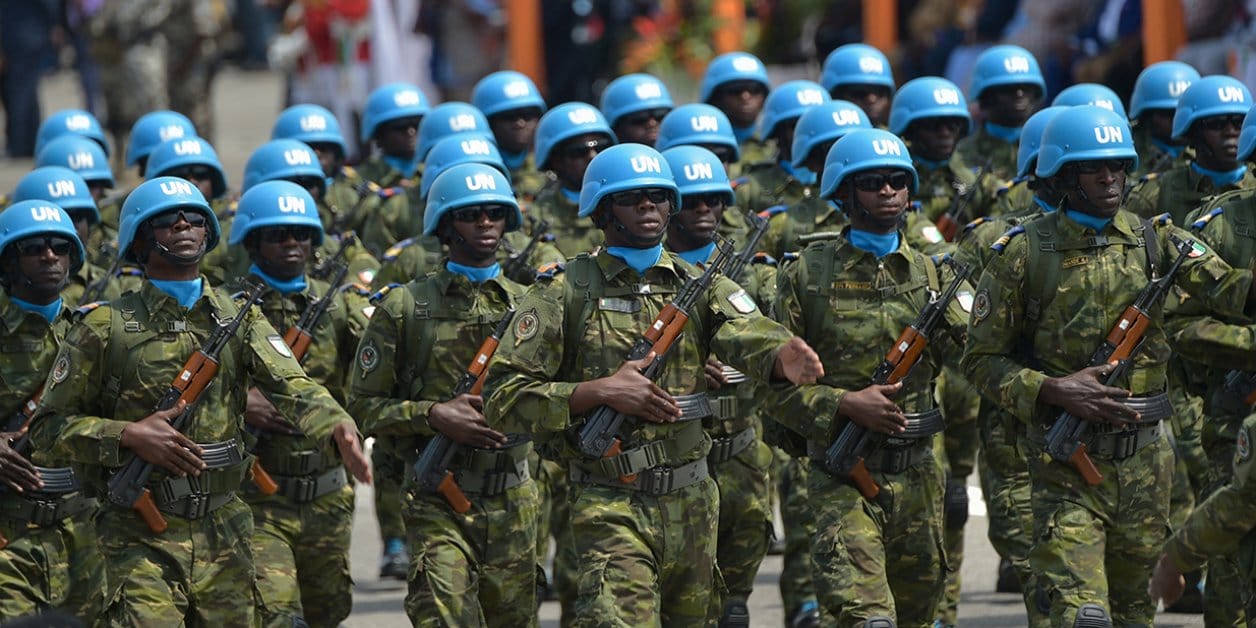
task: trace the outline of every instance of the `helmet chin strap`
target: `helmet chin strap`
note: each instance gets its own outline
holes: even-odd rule
[[[154,246],[162,257],[176,264],[183,265],[191,265],[198,264],[207,252],[207,244],[203,239],[198,250],[194,255],[186,256],[176,254],[163,244],[153,238]]]
[[[605,210],[610,214],[612,227],[618,232],[624,235],[632,248],[643,248],[652,247],[660,243],[666,235],[666,231],[670,223],[670,213],[666,213],[663,218],[662,233],[657,237],[648,238],[636,235],[626,227],[610,209]]]

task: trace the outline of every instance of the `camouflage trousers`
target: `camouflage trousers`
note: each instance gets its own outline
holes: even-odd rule
[[[495,496],[488,497],[473,493],[466,494],[473,506],[464,514],[455,513],[441,496],[417,491],[417,487],[408,486],[403,508],[411,561],[405,605],[407,615],[414,626],[500,626],[513,628],[536,625],[536,563],[535,558],[536,520],[540,512],[535,481],[526,481]]]
[[[109,506],[102,506],[95,521],[106,569],[107,607],[100,624],[114,626],[248,626],[253,625],[257,595],[252,548],[253,517],[250,508],[237,498],[200,519],[192,520],[166,515],[169,526],[161,535],[152,533],[133,510]]]
[[[28,523],[0,518],[0,531],[11,541],[0,553],[0,617],[11,619],[53,608],[63,609],[86,623],[94,620],[102,610],[105,585],[104,562],[98,549],[92,510],[48,527],[28,527]]]
[[[1097,604],[1107,609],[1115,626],[1152,625],[1156,609],[1147,593],[1147,579],[1159,557],[1161,547],[1169,532],[1168,513],[1172,476],[1173,454],[1166,439],[1161,438],[1121,461],[1094,458],[1095,465],[1105,479],[1096,486],[1088,486],[1071,465],[1053,461],[1045,452],[1029,457],[1034,517],[1034,545],[1029,561],[1051,601],[1050,625],[1072,626],[1077,609],[1085,604]]]
[[[372,449],[371,458],[374,471],[374,503],[381,539],[386,542],[390,539],[402,539],[406,538],[402,512],[402,480],[405,475],[405,464],[397,455],[376,444]]]
[[[349,552],[354,506],[354,488],[346,486],[309,503],[299,504],[282,497],[251,494],[246,496],[253,511],[254,529],[252,540],[259,596],[257,611],[260,626],[292,627],[294,618],[301,617],[312,627],[334,627],[349,616],[352,606],[353,581],[350,574]]]
[[[1246,618],[1252,616],[1245,613],[1244,584],[1246,580],[1236,558],[1232,556],[1211,556],[1207,563],[1205,587],[1204,622],[1208,628],[1215,628],[1233,626],[1240,627],[1248,625]],[[1213,440],[1209,438],[1208,447],[1213,482],[1204,491],[1204,499],[1217,489],[1229,484],[1233,476],[1235,441]]]
[[[718,595],[721,587],[715,567],[715,539],[711,532],[717,528],[718,492],[714,480],[707,479],[665,495],[653,496],[622,489],[586,484],[571,484],[571,519],[572,537],[578,558],[577,596],[571,617],[564,617],[564,626],[593,627],[707,626],[711,598]]]
[[[851,483],[834,477],[813,465],[808,474],[811,510],[815,513],[816,533],[812,541],[813,577],[820,604],[839,626],[860,625],[870,617],[896,618],[899,628],[932,626],[943,594],[948,570],[943,542],[942,503],[944,488],[943,472],[938,460],[931,455],[900,474],[871,473],[881,490],[874,500],[865,499]]]
[[[780,579],[778,585],[787,617],[793,614],[803,603],[815,601],[816,595],[812,580],[811,539],[815,533],[814,515],[808,504],[808,486],[809,462],[802,458],[791,458],[787,463],[778,486],[781,497],[785,545]]]
[[[729,460],[711,467],[710,471],[719,489],[719,506],[716,561],[727,590],[727,598],[745,600],[750,596],[758,570],[767,552],[772,534],[770,497],[768,472],[772,461],[771,449],[757,438],[745,449]],[[715,618],[723,613],[721,605],[715,612]]]
[[[947,477],[950,481],[965,484],[975,467],[979,442],[978,431],[978,410],[981,398],[976,389],[954,368],[944,367],[936,387],[937,402],[946,420],[946,429],[935,444],[941,444]],[[947,559],[952,569],[948,573],[944,596],[938,611],[938,617],[945,626],[957,625],[961,586],[960,574],[964,550],[964,525],[953,526],[948,523],[945,527],[944,539]],[[944,521],[949,522],[952,518],[966,522],[968,512],[949,513],[948,506],[944,501]]]
[[[576,564],[575,550],[570,538],[568,489],[567,484],[567,473],[559,463],[539,457],[535,452],[529,459],[537,470],[535,481],[537,488],[540,513],[537,522],[537,565],[543,565],[548,557],[550,538],[555,540],[555,552],[549,585],[559,598],[564,617],[569,614],[575,598]]]

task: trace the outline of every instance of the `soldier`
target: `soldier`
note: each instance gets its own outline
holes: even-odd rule
[[[91,196],[98,207],[106,207],[112,204],[106,197],[110,189],[115,186],[115,180],[106,154],[95,141],[72,135],[51,140],[37,156],[35,163],[36,167],[52,166],[65,167],[75,172],[85,181]],[[116,229],[104,225],[102,220],[102,227],[89,235],[84,244],[88,253],[88,260],[97,266],[108,267],[116,258]]]
[[[968,93],[969,99],[977,101],[985,121],[976,131],[959,142],[955,156],[965,168],[976,168],[989,163],[986,173],[992,175],[987,183],[989,198],[994,198],[999,182],[1011,179],[1015,171],[1017,146],[1021,127],[1036,110],[1045,93],[1046,86],[1037,61],[1029,51],[1013,45],[997,45],[981,53],[976,62]]]
[[[546,109],[545,102],[532,80],[522,73],[507,70],[493,73],[477,82],[472,93],[472,103],[487,118],[497,145],[510,172],[509,176],[517,198],[531,202],[549,178],[537,168],[533,155],[537,126]]]
[[[66,136],[85,137],[95,142],[107,158],[111,153],[111,147],[97,118],[92,114],[86,111],[77,109],[62,109],[50,115],[39,126],[35,141],[34,155],[38,156],[48,144],[57,139]],[[100,167],[108,168],[108,160],[100,163]]]
[[[374,142],[379,152],[365,160],[359,167],[359,173],[367,180],[375,183],[385,189],[397,187],[408,188],[417,186],[419,159],[416,153],[417,130],[422,119],[429,111],[427,101],[419,87],[404,83],[390,83],[375,89],[368,98],[361,122],[360,135],[361,142]]]
[[[1051,177],[1063,196],[1062,211],[1053,212],[1019,226],[1005,236],[1006,243],[986,268],[975,301],[963,365],[970,378],[985,394],[1028,426],[1030,443],[1043,443],[1044,431],[1063,410],[1088,423],[1082,439],[1102,478],[1095,486],[1084,482],[1075,468],[1041,453],[1030,457],[1035,542],[1029,559],[1055,626],[1151,625],[1155,610],[1141,583],[1154,564],[1168,524],[1173,452],[1161,433],[1161,421],[1173,414],[1165,390],[1167,345],[1159,308],[1150,309],[1144,349],[1130,362],[1130,372],[1112,385],[1104,384],[1112,365],[1086,366],[1122,310],[1131,304],[1149,279],[1183,255],[1188,256],[1175,280],[1195,297],[1224,315],[1237,315],[1256,304],[1250,271],[1234,270],[1200,243],[1182,254],[1174,244],[1191,236],[1163,221],[1144,222],[1121,207],[1125,178],[1138,161],[1127,125],[1119,115],[1099,107],[1080,106],[1058,113],[1045,129],[1035,171],[1039,177]]]
[[[1140,73],[1135,83],[1131,98],[1129,114],[1134,133],[1135,146],[1142,158],[1139,170],[1135,171],[1134,176],[1139,178],[1152,173],[1162,173],[1174,167],[1186,165],[1189,155],[1184,144],[1172,137],[1172,122],[1178,99],[1191,83],[1200,79],[1200,74],[1190,65],[1176,61],[1162,61],[1148,66]]]
[[[272,496],[258,492],[256,483],[245,482],[244,498],[253,510],[252,548],[257,572],[257,611],[261,626],[337,626],[351,613],[352,593],[348,553],[354,507],[354,491],[342,464],[320,451],[318,443],[305,436],[255,387],[249,389],[244,418],[258,442],[253,452],[279,488]],[[309,377],[326,388],[342,407],[347,401],[344,364],[351,360],[367,318],[361,313],[364,301],[356,303],[337,287],[305,274],[314,249],[325,238],[314,199],[305,189],[286,181],[266,181],[253,186],[241,197],[228,242],[245,248],[252,263],[244,286],[262,281],[273,291],[261,304],[262,313],[276,330],[293,330],[316,299],[330,299],[320,319],[309,322],[310,344],[300,363]]]
[[[167,110],[150,111],[141,116],[131,128],[125,154],[125,166],[137,168],[137,173],[142,179],[145,175],[148,157],[158,146],[168,141],[196,137],[200,136],[191,120],[178,112]],[[113,217],[116,226],[116,213]]]
[[[15,449],[15,444],[27,442],[27,425],[13,424],[11,417],[22,418],[30,399],[37,399],[57,350],[72,322],[72,308],[65,306],[61,294],[70,277],[84,264],[84,250],[67,213],[45,201],[19,201],[0,214],[0,319],[5,338],[2,386],[6,424],[0,427],[0,575],[6,594],[0,597],[0,614],[9,619],[54,608],[65,609],[84,621],[95,621],[104,603],[104,568],[91,518],[97,503],[82,490],[81,478],[68,468],[54,468],[66,462],[45,447]]]
[[[807,384],[820,374],[818,360],[810,348],[761,315],[747,293],[720,276],[689,311],[688,333],[681,334],[659,379],[652,381],[641,373],[648,360],[624,361],[630,346],[695,269],[660,246],[679,197],[667,160],[645,145],[627,144],[608,149],[589,164],[581,194],[580,216],[591,217],[605,234],[607,248],[601,254],[573,259],[562,273],[543,277],[527,291],[518,307],[520,313],[507,333],[485,387],[487,418],[492,425],[526,424],[542,446],[553,448],[569,466],[572,539],[579,562],[578,590],[570,621],[575,625],[611,623],[631,625],[706,625],[713,595],[717,494],[708,472],[709,439],[698,420],[710,415],[702,369],[712,349],[758,382],[774,378]],[[565,432],[603,403],[632,417],[619,430],[622,452],[610,458],[588,459],[566,439]]]
[[[889,61],[881,51],[871,46],[856,43],[843,45],[830,52],[824,61],[820,82],[833,99],[852,102],[861,108],[875,127],[885,128],[889,121],[891,103],[896,86]]]
[[[1070,86],[1059,92],[1050,105],[1068,107],[1085,105],[1098,106],[1118,114],[1128,122],[1128,115],[1120,97],[1111,89],[1104,85],[1093,83],[1079,83]]]
[[[699,101],[717,108],[727,116],[731,123],[735,139],[739,146],[740,159],[747,163],[755,163],[767,157],[769,152],[762,139],[755,136],[756,124],[771,88],[771,83],[763,63],[754,55],[744,52],[731,52],[715,57],[707,67],[700,86]],[[740,162],[735,169],[739,175],[742,167]]]
[[[49,375],[31,433],[35,447],[74,462],[90,490],[105,496],[110,471],[138,456],[155,467],[147,488],[169,527],[160,535],[141,523],[131,509],[110,503],[97,513],[95,521],[106,561],[107,605],[100,621],[115,624],[173,625],[185,622],[244,625],[253,623],[254,566],[251,545],[253,514],[235,494],[248,473],[250,458],[244,454],[241,426],[247,388],[253,384],[330,458],[332,441],[355,478],[369,482],[370,474],[353,421],[323,388],[308,378],[272,326],[261,316],[244,310],[211,287],[197,271],[201,256],[217,244],[220,230],[206,199],[186,180],[163,176],[140,185],[128,198],[121,215],[120,254],[143,266],[146,277],[142,289],[92,311],[70,330]],[[218,373],[192,409],[181,402],[168,410],[153,410],[157,401],[210,332],[225,319],[243,316],[241,328],[219,357]],[[175,429],[170,422],[186,410],[194,413],[186,434]],[[207,449],[224,453],[209,460],[201,459]]]
[[[673,109],[662,121],[656,147],[661,151],[677,146],[688,145],[701,147],[716,155],[723,166],[727,176],[731,178],[733,169],[741,157],[741,148],[729,119],[719,108],[701,104],[687,104]],[[723,212],[720,227],[720,235],[738,241],[744,240],[749,228],[741,211]]]
[[[226,174],[214,148],[206,141],[196,136],[188,138],[173,140],[159,145],[148,157],[146,171],[149,180],[162,176],[174,176],[191,182],[208,201],[220,225],[226,224],[228,228],[236,210],[236,201],[229,196]],[[228,247],[222,247],[215,252],[209,253],[202,259],[202,270],[213,282],[221,284],[243,275],[247,265],[242,254],[232,265]]]
[[[746,211],[758,213],[776,205],[793,206],[814,192],[811,188],[817,184],[818,176],[809,170],[792,166],[792,145],[797,121],[808,109],[828,102],[830,98],[820,85],[811,81],[789,81],[774,89],[767,98],[760,124],[759,136],[776,147],[776,154],[760,162],[747,164],[742,175],[732,182],[736,196],[736,205]]]
[[[588,219],[577,215],[579,198],[583,177],[589,163],[595,155],[615,144],[614,135],[602,114],[589,104],[573,102],[561,104],[543,115],[538,126],[536,144],[536,161],[539,168],[552,172],[554,177],[538,194],[528,213],[531,222],[548,221],[557,247],[568,257],[597,249],[602,243],[602,233]]]
[[[392,291],[375,309],[351,371],[351,410],[366,419],[366,429],[380,438],[405,462],[405,524],[412,560],[405,609],[414,625],[535,626],[536,622],[534,554],[538,500],[527,459],[532,446],[525,434],[509,433],[496,416],[486,421],[483,397],[467,391],[455,396],[457,384],[481,343],[517,301],[524,287],[502,276],[495,252],[504,232],[518,230],[523,219],[504,174],[485,164],[457,164],[435,178],[424,222],[424,235],[439,237],[450,255],[438,270]],[[437,473],[449,472],[471,503],[466,512],[445,497],[422,487],[414,465],[436,434],[452,440],[462,451],[447,469],[431,469]]]
[[[1238,157],[1238,141],[1244,116],[1253,105],[1251,93],[1243,83],[1229,76],[1208,76],[1193,82],[1179,98],[1173,119],[1172,136],[1181,139],[1194,151],[1194,156],[1188,165],[1176,167],[1160,176],[1147,176],[1130,191],[1127,209],[1144,218],[1168,213],[1178,225],[1186,224],[1185,218],[1205,197],[1236,189],[1256,186],[1256,177]]]
[[[601,93],[600,110],[607,120],[618,141],[622,143],[638,143],[653,147],[658,138],[661,121],[675,106],[666,85],[656,77],[649,74],[638,73],[621,76],[611,81]]]

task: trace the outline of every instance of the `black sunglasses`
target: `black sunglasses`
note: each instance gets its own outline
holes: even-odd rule
[[[965,128],[965,120],[961,118],[949,117],[931,117],[918,120],[912,123],[922,131],[936,133],[946,130],[954,133],[958,133]]]
[[[743,93],[748,92],[754,95],[765,95],[768,90],[764,85],[756,81],[744,80],[726,82],[717,88],[720,92],[730,95],[739,95]]]
[[[699,204],[704,205],[709,208],[717,208],[726,206],[726,195],[719,192],[710,192],[706,193],[683,194],[683,209],[689,210],[696,209]]]
[[[612,203],[619,206],[630,207],[640,204],[643,198],[648,199],[651,203],[658,204],[671,201],[672,195],[670,191],[664,189],[654,188],[647,188],[622,191],[613,193],[610,196]]]
[[[711,152],[723,163],[732,163],[737,161],[735,151],[731,148],[727,146],[713,145],[706,144],[701,146]]]
[[[216,170],[208,166],[202,165],[193,165],[175,169],[164,174],[167,176],[172,176],[189,180],[209,180],[215,178],[218,174]]]
[[[833,98],[842,100],[855,101],[865,100],[872,96],[880,98],[890,98],[891,90],[887,87],[877,85],[873,85],[851,84],[853,85],[840,85],[834,88],[830,94]]]
[[[1209,116],[1198,121],[1201,127],[1209,131],[1216,132],[1227,130],[1229,128],[1233,128],[1241,131],[1243,122],[1244,116],[1240,115],[1224,115],[1222,116]]]
[[[669,109],[665,108],[653,108],[631,113],[620,117],[619,124],[634,126],[643,126],[652,121],[659,122],[669,113]]]
[[[484,214],[491,221],[498,221],[506,219],[508,211],[508,207],[501,205],[475,205],[471,206],[461,207],[450,211],[450,215],[453,220],[458,222],[471,223],[477,222],[480,218]]]
[[[309,242],[314,238],[316,230],[311,227],[291,226],[289,227],[268,227],[259,229],[258,232],[259,239],[266,243],[275,244],[280,244],[286,242],[290,238],[298,242]]]
[[[887,184],[894,190],[902,190],[907,188],[911,180],[910,174],[902,171],[889,174],[873,173],[861,173],[852,177],[852,182],[856,189],[866,192],[874,192],[882,190]]]
[[[509,122],[516,122],[520,120],[529,121],[539,120],[541,116],[541,111],[534,107],[525,107],[521,108],[508,110],[497,113],[490,116],[490,120]]]
[[[417,129],[421,121],[421,117],[412,117],[393,120],[387,122],[382,125],[383,130],[390,132],[403,132],[412,129]]]
[[[1090,175],[1097,174],[1101,169],[1105,168],[1110,172],[1125,172],[1133,168],[1133,161],[1128,159],[1111,159],[1109,160],[1091,160],[1075,162],[1076,171],[1080,174]]]
[[[72,242],[64,238],[52,236],[37,236],[18,241],[14,245],[19,255],[26,257],[38,257],[43,255],[46,250],[51,249],[56,256],[68,256],[73,249]]]
[[[192,227],[204,227],[208,221],[206,216],[199,212],[195,211],[174,210],[156,216],[147,221],[150,227],[156,229],[169,229],[182,220]]]
[[[577,159],[587,157],[591,150],[595,155],[605,150],[611,146],[611,142],[604,139],[599,139],[567,144],[562,147],[559,152],[562,157],[569,159]]]

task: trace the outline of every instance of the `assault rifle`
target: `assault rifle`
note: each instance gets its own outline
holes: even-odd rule
[[[1224,380],[1223,390],[1236,396],[1246,405],[1250,406],[1256,404],[1256,372],[1237,370],[1228,371]]]
[[[758,245],[768,228],[769,220],[752,211],[747,211],[745,216],[752,228],[745,246],[728,265],[724,275],[734,282],[739,284],[746,267],[754,257],[757,252]]]
[[[938,217],[935,224],[947,242],[952,242],[960,229],[967,221],[961,221],[973,197],[980,187],[982,178],[992,165],[992,158],[989,158],[976,172],[976,180],[962,193],[957,193],[947,211]]]
[[[502,272],[505,276],[510,277],[516,276],[520,272],[526,267],[530,255],[540,241],[541,241],[548,235],[550,224],[548,220],[541,220],[533,229],[532,236],[524,248],[509,256],[503,267]]]
[[[121,269],[123,263],[123,259],[120,255],[114,262],[105,275],[101,277],[87,286],[79,300],[76,306],[81,307],[87,304],[99,301],[109,283],[114,279]]]
[[[44,389],[42,382],[34,393],[25,401],[20,409],[6,423],[3,431],[18,434],[10,447],[20,454],[24,454],[29,442],[29,428]]]

